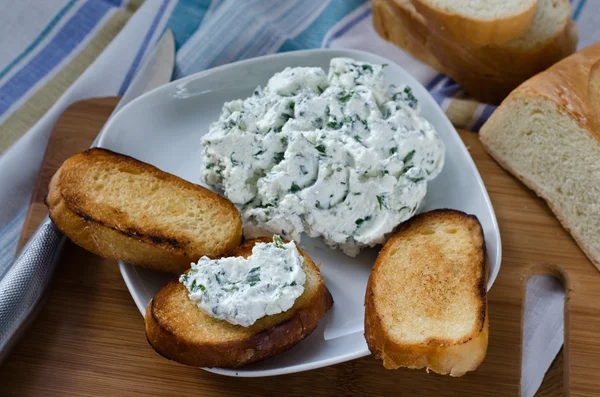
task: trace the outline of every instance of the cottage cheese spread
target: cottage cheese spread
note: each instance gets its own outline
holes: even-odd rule
[[[197,263],[192,263],[191,270],[180,277],[179,281],[187,287],[190,300],[212,317],[246,327],[251,325],[264,316],[281,313],[291,308],[298,297],[303,294],[306,277],[303,267],[303,259],[294,242],[283,243],[279,236],[273,236],[273,243],[258,243],[252,248],[252,253],[248,258],[240,257],[229,257],[213,260],[203,256]]]
[[[201,141],[205,149],[201,176],[204,182],[223,192],[226,197],[240,207],[246,238],[275,233],[299,242],[302,231],[313,237],[322,236],[327,244],[354,257],[362,247],[383,243],[386,237],[397,225],[411,217],[417,210],[426,193],[427,182],[439,174],[444,164],[444,145],[430,123],[419,115],[417,101],[409,87],[384,86],[382,65],[368,64],[345,58],[332,59],[328,76],[321,68],[306,67],[288,68],[270,78],[265,88],[258,87],[250,98],[225,103],[220,119],[214,123]]]

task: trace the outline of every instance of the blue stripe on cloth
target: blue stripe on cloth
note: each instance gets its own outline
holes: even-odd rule
[[[220,64],[227,63],[237,59],[233,54],[236,48],[230,48],[232,43],[234,43],[238,38],[237,34],[235,35],[231,35],[229,40],[225,43],[219,43],[222,45],[221,50],[215,57],[208,67],[216,66]],[[240,33],[245,31],[247,26],[261,21],[256,21],[257,18],[241,18],[245,23],[236,23],[236,27]],[[276,2],[272,2],[268,9],[261,9],[261,14],[267,15],[275,9],[279,8],[283,4]],[[247,16],[250,12],[254,11],[254,7],[248,7],[243,13]],[[227,56],[227,61],[219,61],[226,56]]]
[[[204,22],[198,31],[182,48],[177,57],[176,76],[179,77],[212,67],[246,58],[277,52],[285,38],[295,35],[299,32],[304,31],[323,10],[323,4],[322,0],[276,2],[255,0],[246,2],[224,1],[209,19]],[[231,24],[231,20],[235,20],[236,24]],[[214,41],[214,37],[219,37],[218,41]]]
[[[42,31],[32,42],[29,46],[12,61],[0,72],[0,80],[16,65],[34,50],[42,41],[52,30],[70,9],[76,4],[77,0],[70,0],[56,15]]]
[[[224,44],[226,38],[234,37],[242,34],[241,28],[246,26],[239,21],[245,20],[244,16],[248,14],[258,0],[249,0],[243,3],[233,4],[227,0],[223,0],[218,3],[218,7],[210,7],[213,9],[211,18],[201,25],[199,29],[181,49],[177,55],[175,76],[180,77],[195,71],[206,69],[208,63],[216,58],[215,54]],[[206,35],[211,35],[214,37],[219,37],[219,42],[215,44],[213,40],[205,40]],[[232,26],[226,22],[232,20],[238,21]]]
[[[103,1],[90,0],[79,9],[46,46],[0,88],[0,115],[6,112],[12,104],[28,92],[33,86],[47,75],[77,47],[111,9],[114,8],[114,4]]]
[[[158,26],[158,24],[164,13],[169,3],[169,0],[162,0],[162,3],[152,23],[150,28],[147,33],[142,44],[137,53],[132,64],[129,69],[119,90],[119,95],[123,95],[126,90],[131,82],[135,74],[152,37]]]
[[[283,52],[306,49],[317,48],[321,47],[324,39],[327,34],[339,21],[365,3],[365,0],[332,0],[323,12],[301,33],[295,37],[286,40],[280,48],[278,52]],[[347,30],[356,23],[354,19],[348,23],[352,26],[345,28]],[[362,14],[359,16],[361,20],[365,18]]]
[[[0,230],[0,275],[4,274],[5,271],[13,260],[15,251],[25,218],[28,209],[28,205],[25,205],[9,223]]]
[[[442,74],[438,74],[428,83],[425,85],[426,89],[430,91],[442,81],[446,76]]]
[[[472,131],[474,132],[478,132],[479,130],[485,122],[490,117],[497,107],[492,105],[483,105],[485,106],[482,112],[477,121],[473,126]]]
[[[276,22],[271,24],[267,23],[265,29],[261,29],[259,33],[252,41],[247,44],[234,60],[238,60],[245,59],[259,55],[263,55],[269,52],[277,52],[281,46],[275,47],[280,40],[282,31],[294,32],[297,28],[316,16],[318,11],[320,13],[321,4],[317,2],[298,2],[285,12],[283,16],[277,19]]]
[[[588,0],[580,0],[580,2],[575,8],[572,14],[572,18],[575,20],[577,20],[581,12],[587,1]]]
[[[336,31],[327,41],[324,45],[325,49],[326,48],[330,47],[331,42],[336,39],[342,36],[352,28],[365,19],[370,16],[373,8],[369,7],[346,23],[345,23],[343,27]]]
[[[175,6],[167,23],[165,30],[170,29],[173,31],[175,39],[176,49],[179,49],[192,35],[199,27],[211,4],[211,0],[179,0]]]

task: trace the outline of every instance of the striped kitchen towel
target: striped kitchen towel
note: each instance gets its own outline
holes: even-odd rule
[[[494,107],[478,103],[465,97],[457,84],[378,37],[371,24],[372,4],[367,0],[45,0],[18,0],[4,6],[0,15],[0,215],[0,275],[12,260],[35,179],[37,175],[50,131],[60,114],[75,101],[92,97],[118,95],[124,92],[144,58],[167,27],[174,31],[178,52],[175,78],[219,65],[271,53],[313,48],[352,48],[378,53],[398,63],[410,72],[429,89],[457,127],[477,130],[492,112]],[[580,48],[600,40],[600,31],[596,29],[600,3],[587,0],[571,0],[574,18],[580,30]],[[524,395],[532,395],[539,385],[544,371],[556,352],[557,348],[548,350],[547,365],[535,366],[542,369],[524,389]],[[560,347],[560,343],[555,341],[551,345]]]

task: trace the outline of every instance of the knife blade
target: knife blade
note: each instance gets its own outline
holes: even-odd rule
[[[47,215],[23,248],[18,254],[0,280],[0,364],[4,361],[24,331],[34,318],[41,306],[41,302],[47,290],[66,238]],[[109,120],[124,106],[139,96],[153,89],[170,81],[174,67],[175,51],[175,45],[172,30],[167,30],[145,62],[141,66],[110,117]],[[104,130],[104,127],[93,142],[92,147],[96,146]]]

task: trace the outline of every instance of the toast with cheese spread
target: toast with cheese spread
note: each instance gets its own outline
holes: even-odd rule
[[[130,157],[99,148],[94,148],[69,158],[52,178],[46,200],[51,219],[74,243],[100,256],[115,259],[161,271],[181,273],[202,256],[217,257],[235,249],[241,241],[241,221],[238,211],[232,203],[207,189],[162,171],[155,167]]]
[[[426,368],[437,373],[459,376],[478,367],[486,355],[488,339],[488,324],[486,286],[487,276],[487,259],[482,229],[476,217],[452,210],[437,210],[419,215],[401,225],[395,235],[389,239],[377,259],[368,282],[365,300],[365,336],[370,350],[389,370],[401,367],[416,368]]]
[[[333,301],[318,268],[306,254],[298,249],[303,258],[306,279],[303,293],[296,300],[290,309],[281,313],[262,317],[248,327],[233,324],[223,320],[216,319],[199,308],[188,296],[188,290],[184,284],[178,281],[172,281],[156,293],[148,305],[145,318],[146,334],[149,343],[158,353],[165,357],[183,364],[202,367],[237,367],[262,360],[288,350],[311,333],[317,326],[319,321],[332,305]],[[231,254],[235,256],[249,257],[256,242],[270,242],[265,238],[247,241]]]

